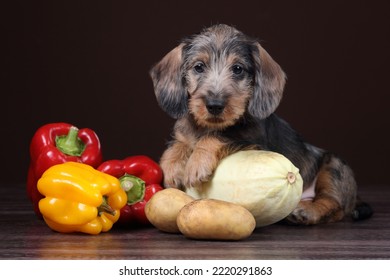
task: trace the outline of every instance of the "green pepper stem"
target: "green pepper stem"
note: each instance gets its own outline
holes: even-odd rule
[[[112,208],[107,202],[106,198],[104,197],[103,196],[103,201],[101,205],[98,208],[98,215],[100,216],[104,213],[106,213],[110,215],[115,216],[116,212]]]
[[[81,156],[85,149],[85,145],[78,137],[78,128],[72,126],[69,130],[68,134],[66,135],[61,136],[57,136],[55,140],[56,142],[56,147],[62,152],[67,155],[74,156]]]
[[[127,174],[126,174],[119,178],[119,179],[121,186],[122,189],[126,192],[127,196],[127,202],[130,206],[131,205],[143,200],[144,199],[145,191],[145,182],[141,179],[135,176]]]

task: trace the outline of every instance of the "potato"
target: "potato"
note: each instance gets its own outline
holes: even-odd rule
[[[212,199],[199,199],[201,200],[196,200],[184,206],[180,211],[177,217],[177,224],[181,233],[187,237],[193,239],[235,240],[239,240],[244,239],[250,236],[256,226],[256,222],[252,214],[246,209],[240,205],[220,200]]]
[[[165,232],[176,233],[180,232],[177,226],[176,219],[179,212],[183,206],[195,200],[184,192],[177,189],[172,188],[168,188],[155,193],[145,206],[145,212],[146,216],[152,225],[153,225],[158,229]]]

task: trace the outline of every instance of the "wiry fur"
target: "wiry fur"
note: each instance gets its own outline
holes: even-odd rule
[[[162,156],[160,163],[164,173],[164,187],[198,187],[200,183],[208,180],[221,159],[236,151],[244,149],[260,149],[273,151],[283,154],[299,168],[304,181],[304,190],[315,184],[315,198],[302,201],[287,219],[290,223],[303,224],[313,224],[338,221],[350,214],[357,219],[369,217],[372,212],[368,204],[359,203],[357,208],[357,186],[351,169],[346,163],[336,156],[305,142],[297,132],[286,122],[273,113],[281,101],[286,78],[281,68],[261,46],[258,41],[250,38],[234,28],[226,25],[215,25],[198,34],[185,39],[152,68],[150,73],[153,81],[157,100],[164,111],[177,120],[174,129],[173,140]]]

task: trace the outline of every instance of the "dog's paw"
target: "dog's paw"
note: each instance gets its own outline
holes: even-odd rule
[[[345,217],[345,213],[341,206],[339,205],[337,201],[327,198],[329,199],[306,200],[300,201],[298,205],[294,211],[286,218],[286,221],[293,224],[304,225],[312,225],[321,223],[325,223],[336,222],[341,220]]]
[[[166,162],[162,162],[160,165],[163,171],[164,176],[163,180],[163,184],[165,188],[181,188],[183,184],[183,171],[184,167],[180,165],[174,163]]]
[[[164,188],[174,188],[181,189],[182,185],[182,184],[181,180],[174,179],[176,178],[174,177],[170,177],[168,178],[164,178],[163,182]]]
[[[189,161],[186,166],[184,174],[184,178],[183,183],[185,187],[194,187],[198,188],[201,187],[201,184],[208,181],[212,175],[213,171],[212,167],[208,164],[200,164],[197,162],[193,161]]]
[[[317,224],[319,221],[319,216],[317,212],[318,212],[311,201],[300,201],[298,205],[289,216],[287,216],[286,220],[288,223],[300,225],[308,225]]]

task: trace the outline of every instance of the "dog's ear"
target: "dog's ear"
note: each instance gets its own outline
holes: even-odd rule
[[[186,114],[188,110],[186,89],[183,82],[182,67],[183,62],[182,58],[183,44],[181,44],[171,51],[149,71],[152,79],[157,100],[161,108],[173,118],[178,118]]]
[[[248,112],[254,116],[263,119],[267,117],[276,110],[282,98],[286,77],[280,66],[279,66],[258,42],[253,50],[253,54],[255,66],[254,89],[253,95],[248,104]]]

